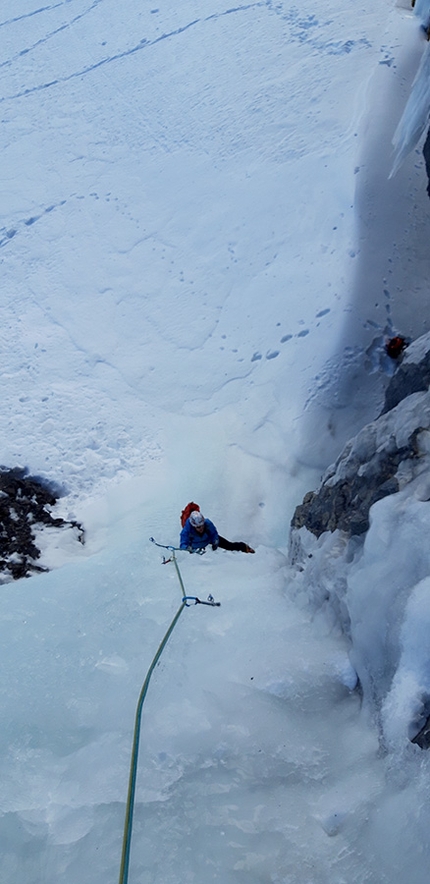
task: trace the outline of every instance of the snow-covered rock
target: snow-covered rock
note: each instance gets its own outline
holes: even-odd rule
[[[390,410],[412,393],[428,390],[430,386],[430,333],[426,333],[416,340],[405,350],[399,367],[389,382],[385,395],[384,413]]]
[[[307,495],[293,516],[290,549],[291,562],[295,565],[298,590],[306,593],[315,609],[324,609],[333,628],[340,628],[350,641],[350,660],[356,671],[367,703],[376,717],[384,745],[398,746],[411,739],[423,748],[429,746],[430,680],[430,652],[427,639],[429,614],[430,558],[423,540],[430,532],[430,391],[430,335],[425,335],[410,346],[387,392],[387,400],[396,402],[395,406],[368,425],[349,442],[334,465],[328,469],[318,490]]]
[[[334,465],[328,469],[318,490],[307,494],[295,511],[292,522],[292,528],[305,527],[317,537],[325,532],[340,529],[351,535],[360,535],[366,532],[369,526],[369,512],[372,505],[382,498],[398,491],[406,484],[429,468],[430,430],[430,394],[426,392],[412,395],[394,409],[368,425],[352,440],[348,443]]]

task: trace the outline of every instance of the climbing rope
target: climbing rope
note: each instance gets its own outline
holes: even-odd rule
[[[175,554],[177,548],[164,546],[155,542],[154,538],[149,539],[158,546],[170,550],[172,554],[168,560],[163,559],[163,564],[173,560],[182,593],[182,602],[162,640],[153,659],[140,692],[136,710],[129,778],[123,839],[119,880],[119,884],[127,884],[129,867],[134,808],[136,784],[142,708],[148,689],[150,680],[153,672],[184,608],[189,607],[190,603],[207,605],[219,607],[221,603],[215,602],[211,594],[205,602],[193,596],[187,596]]]

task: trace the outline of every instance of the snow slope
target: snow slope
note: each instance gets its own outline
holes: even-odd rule
[[[63,509],[87,524],[86,549],[49,549],[45,560],[61,569],[2,589],[2,813],[0,833],[7,882],[116,881],[118,874],[134,707],[147,667],[180,601],[178,581],[146,538],[176,542],[180,509],[195,498],[224,535],[258,547],[253,558],[228,553],[181,560],[187,590],[219,598],[221,609],[187,608],[153,680],[145,714],[130,881],[172,882],[403,882],[416,843],[413,827],[404,831],[402,866],[392,844],[387,805],[402,798],[378,752],[377,733],[360,707],[344,639],[293,597],[286,557],[288,526],[294,507],[350,434],[376,412],[388,370],[376,355],[387,324],[415,334],[428,319],[423,313],[425,258],[408,262],[408,302],[402,297],[410,236],[402,236],[406,218],[425,217],[425,174],[418,154],[406,160],[401,175],[387,183],[400,76],[402,105],[420,60],[418,25],[406,9],[383,4],[311,0],[305,7],[269,0],[230,6],[221,0],[143,5],[135,0],[66,0],[39,6],[34,0],[4,1],[0,24],[4,47],[1,86],[3,199],[1,206],[2,332],[2,464],[25,466],[64,485]],[[397,241],[396,279],[390,292],[388,320],[385,279]],[[381,195],[390,187],[390,214],[380,217]],[[373,244],[384,235],[387,245],[373,262]],[[393,104],[380,101],[379,75]],[[413,815],[415,773],[406,807]],[[364,175],[354,174],[368,150]]]
[[[69,489],[94,489],[95,480],[136,473],[150,459],[159,458],[172,435],[178,447],[177,430],[165,432],[171,419],[220,415],[233,445],[251,447],[252,466],[271,456],[285,473],[285,432],[296,461],[298,444],[291,445],[291,432],[314,385],[314,375],[342,330],[353,263],[354,125],[365,99],[359,93],[382,49],[368,40],[369,11],[352,26],[342,8],[308,9],[303,15],[294,7],[262,3],[231,9],[218,3],[203,12],[198,3],[142,12],[139,4],[128,3],[120,12],[107,0],[89,5],[75,1],[25,14],[3,24],[9,43],[2,90],[4,175],[8,185],[3,202],[4,310],[16,319],[4,334],[8,369],[5,462],[28,460],[21,440],[32,434],[32,469],[50,471],[52,458]],[[252,421],[243,441],[229,410],[233,409],[240,423]],[[371,18],[376,34],[382,27],[385,10]]]

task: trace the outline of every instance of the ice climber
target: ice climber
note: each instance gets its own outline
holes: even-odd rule
[[[246,553],[253,553],[256,551],[247,544],[243,542],[232,542],[227,540],[219,535],[215,526],[210,520],[205,518],[201,512],[197,508],[191,511],[190,515],[184,518],[187,508],[183,512],[182,520],[183,527],[180,536],[180,548],[192,552],[203,550],[210,544],[213,550],[220,548],[228,550],[240,551]]]

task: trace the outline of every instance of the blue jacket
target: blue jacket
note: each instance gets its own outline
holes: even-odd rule
[[[203,533],[200,534],[192,525],[189,518],[188,518],[180,534],[180,549],[186,549],[190,547],[192,550],[203,549],[209,544],[211,544],[217,547],[219,539],[217,530],[213,523],[208,519],[205,519],[205,527]]]

